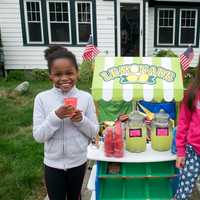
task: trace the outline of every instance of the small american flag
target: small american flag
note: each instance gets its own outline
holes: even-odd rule
[[[192,47],[190,46],[184,51],[186,52],[183,52],[180,56],[180,62],[182,66],[184,72],[185,71],[189,68],[189,66],[191,63],[194,56],[194,52]]]
[[[88,42],[85,49],[82,58],[83,56],[83,60],[88,61],[89,59],[89,61],[93,59],[94,59],[95,56],[101,52],[97,49],[97,48],[93,43],[93,39],[91,34],[88,41]]]

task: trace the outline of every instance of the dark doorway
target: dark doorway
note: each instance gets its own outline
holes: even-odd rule
[[[121,37],[121,56],[139,56],[140,48],[139,43],[140,45],[140,6],[139,4],[121,3],[120,6],[120,17],[121,31],[120,29]]]
[[[5,76],[5,71],[4,64],[4,60],[3,47],[1,37],[1,29],[0,31],[0,76],[6,77]]]

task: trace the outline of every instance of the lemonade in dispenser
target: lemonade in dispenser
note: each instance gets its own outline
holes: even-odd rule
[[[129,119],[126,126],[126,140],[125,138],[126,144],[126,150],[137,153],[142,152],[146,150],[146,127],[144,123],[144,116],[142,115],[137,111],[133,111],[129,116]]]
[[[167,114],[162,108],[159,113],[157,113],[154,115],[155,117],[153,121],[152,120],[151,138],[151,145],[154,150],[161,151],[166,151],[170,149],[172,141],[172,124],[169,119],[169,114]]]

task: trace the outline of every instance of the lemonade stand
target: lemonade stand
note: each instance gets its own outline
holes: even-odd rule
[[[142,100],[149,102],[180,102],[183,97],[183,85],[181,69],[178,58],[156,57],[97,57],[95,61],[95,66],[93,78],[92,91],[93,97],[98,105],[98,101],[112,102],[123,101],[132,103],[134,109],[135,102]],[[176,174],[175,165],[175,157],[168,148],[160,151],[156,144],[156,136],[153,137],[153,147],[158,148],[158,151],[151,147],[151,143],[147,144],[141,152],[134,153],[125,149],[124,156],[120,158],[110,157],[106,157],[102,148],[93,148],[91,144],[88,148],[88,159],[97,160],[97,168],[95,178],[96,182],[95,186],[96,200],[137,200],[167,200],[172,199],[172,182],[173,178]],[[167,114],[157,113],[157,121],[154,122],[154,128],[158,133],[157,137],[159,138],[170,135],[170,129],[166,129],[165,126],[157,127],[159,124],[163,125],[166,120]],[[139,132],[131,129],[128,135],[131,137],[141,137]],[[109,168],[112,163],[117,164],[117,169],[114,173],[110,173]],[[135,122],[143,120],[135,113],[132,117]],[[133,127],[136,125],[130,123]],[[125,145],[129,145],[128,141]],[[158,142],[162,141],[158,139]]]

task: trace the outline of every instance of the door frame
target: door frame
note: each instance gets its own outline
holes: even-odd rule
[[[138,4],[140,5],[140,24],[139,33],[140,37],[139,46],[139,55],[140,57],[143,56],[143,31],[144,33],[143,28],[143,0],[118,0],[117,3],[116,8],[117,6],[117,14],[116,12],[117,20],[117,39],[116,43],[115,48],[117,48],[117,56],[121,56],[121,31],[120,18],[121,20],[120,13],[121,15],[120,10],[120,5],[121,3]]]

